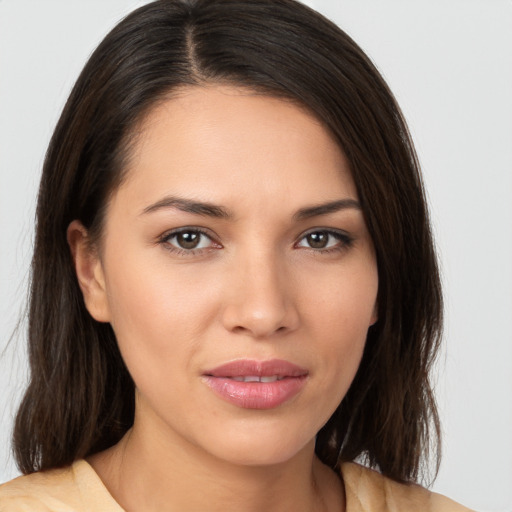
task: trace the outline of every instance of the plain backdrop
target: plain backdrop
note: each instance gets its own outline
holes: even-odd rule
[[[512,83],[512,2],[508,0],[318,0],[306,2],[334,20],[362,46],[383,73],[406,115],[422,163],[441,260],[446,300],[446,324],[445,347],[437,368],[436,379],[444,433],[444,454],[440,475],[432,488],[480,511],[512,511]],[[0,483],[18,474],[9,451],[12,417],[26,378],[26,359],[24,349],[24,324],[8,345],[12,333],[24,310],[32,239],[35,196],[45,149],[67,94],[89,54],[115,22],[142,2],[133,0],[0,0],[0,353]]]

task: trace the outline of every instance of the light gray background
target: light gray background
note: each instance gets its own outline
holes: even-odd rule
[[[512,137],[512,2],[508,0],[315,0],[307,2],[337,22],[366,50],[391,85],[407,117],[423,166],[441,258],[446,297],[446,345],[437,370],[437,391],[443,420],[444,456],[440,474],[433,488],[480,511],[512,511]],[[24,382],[26,366],[23,344],[24,328],[8,347],[7,342],[23,309],[31,246],[36,189],[45,148],[66,97],[85,60],[106,32],[126,13],[145,2],[132,0],[0,0],[0,351],[5,350],[0,359],[0,482],[18,475],[8,449],[13,412]]]

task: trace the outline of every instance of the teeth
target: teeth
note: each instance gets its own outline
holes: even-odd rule
[[[257,376],[246,376],[243,378],[243,382],[259,382],[260,380],[261,379]]]
[[[240,382],[257,382],[268,383],[283,379],[283,377],[279,377],[276,375],[272,375],[274,376],[264,376],[260,377],[256,376],[241,376],[231,377],[231,379]]]

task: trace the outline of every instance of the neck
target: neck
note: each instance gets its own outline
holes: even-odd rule
[[[106,451],[91,457],[89,461],[117,502],[127,511],[158,512],[208,510],[214,512],[238,509],[250,512],[292,511],[297,512],[341,512],[345,510],[344,505],[343,487],[337,475],[315,457],[313,440],[291,459],[277,464],[257,466],[234,464],[221,460],[201,451],[197,446],[177,443],[160,437],[154,432],[149,432],[136,421],[133,427],[118,444]]]

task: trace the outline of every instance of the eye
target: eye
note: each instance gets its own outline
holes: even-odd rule
[[[309,232],[301,238],[296,247],[302,247],[317,250],[330,250],[341,249],[350,245],[353,239],[345,233],[340,231],[328,230],[315,230]]]
[[[211,237],[201,230],[197,228],[182,228],[165,234],[161,239],[160,242],[166,244],[169,249],[178,251],[179,252],[192,252],[220,246],[214,242]]]

